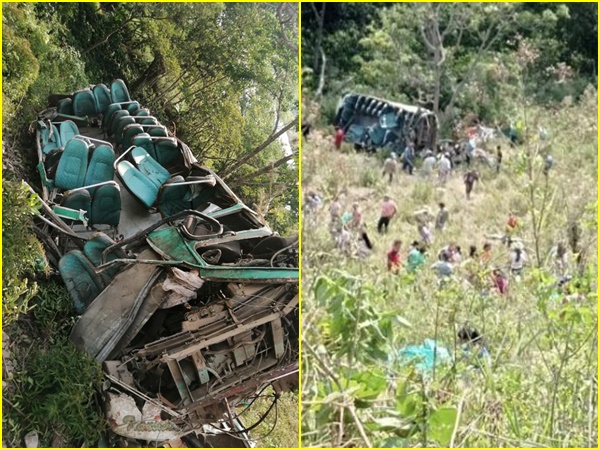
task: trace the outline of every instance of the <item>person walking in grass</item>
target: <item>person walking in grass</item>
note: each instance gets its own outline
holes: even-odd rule
[[[430,176],[432,173],[434,169],[436,161],[436,159],[434,155],[432,150],[428,149],[424,154],[425,158],[424,158],[422,166],[421,171],[422,176],[426,177],[426,178]]]
[[[500,144],[499,146],[498,144],[496,151],[496,173],[499,174],[503,158],[503,155]]]
[[[398,166],[397,157],[396,153],[392,152],[389,158],[386,159],[383,166],[383,172],[382,174],[384,178],[387,174],[389,177],[389,183],[392,183],[394,175],[396,175],[398,171]]]
[[[352,206],[352,216],[350,224],[350,227],[354,229],[361,229],[363,222],[363,216],[358,203],[354,203]]]
[[[450,262],[450,255],[446,252],[442,252],[440,255],[440,259],[430,267],[435,271],[437,275],[440,279],[444,279],[452,276],[454,272],[453,266]]]
[[[492,247],[491,243],[487,242],[486,242],[483,247],[483,251],[479,259],[482,264],[486,265],[490,263],[492,258]]]
[[[544,161],[544,166],[543,173],[547,178],[551,169],[554,165],[554,161],[553,157],[549,154],[548,153]]]
[[[444,228],[448,220],[449,216],[448,210],[445,207],[445,203],[441,202],[438,205],[440,209],[439,210],[435,220],[435,229],[438,230],[442,231]]]
[[[478,171],[472,170],[465,174],[464,179],[466,195],[466,196],[469,201],[475,182],[479,180],[479,176],[477,172]]]
[[[439,182],[441,185],[445,185],[449,177],[452,166],[449,155],[445,152],[441,157],[438,163],[438,172]]]
[[[388,228],[391,220],[397,212],[397,206],[395,202],[387,195],[385,195],[382,202],[381,209],[380,218],[377,225],[377,229],[380,234],[387,233]]]
[[[418,225],[418,231],[421,238],[424,243],[424,244],[429,246],[432,242],[432,235],[429,227],[427,222],[420,222]]]
[[[400,252],[402,241],[400,240],[394,240],[391,250],[387,254],[387,269],[393,273],[397,273],[401,265],[401,257]]]
[[[425,254],[426,250],[424,245],[420,245],[418,241],[414,241],[411,245],[411,249],[407,257],[407,267],[406,265],[407,272],[412,273],[425,264]]]
[[[405,149],[401,156],[402,166],[402,170],[407,172],[411,175],[413,174],[414,166],[415,152],[414,143],[410,142]]]
[[[527,255],[521,247],[517,246],[511,251],[510,256],[510,269],[512,274],[518,279],[522,273],[524,265],[527,260]]]

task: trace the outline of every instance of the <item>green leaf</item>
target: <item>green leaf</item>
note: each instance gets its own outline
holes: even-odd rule
[[[428,426],[428,433],[430,437],[438,442],[442,447],[447,446],[450,442],[456,421],[457,415],[457,409],[453,407],[443,407],[438,409],[429,417]]]

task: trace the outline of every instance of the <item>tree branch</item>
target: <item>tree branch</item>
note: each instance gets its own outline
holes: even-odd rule
[[[230,176],[233,171],[247,162],[266,148],[273,142],[286,132],[295,126],[297,127],[298,123],[298,117],[295,117],[293,120],[278,131],[270,136],[262,143],[236,161],[235,165],[230,166],[226,168],[219,174],[221,178],[225,179]]]
[[[291,160],[296,156],[297,152],[292,152],[291,154],[287,155],[273,163],[270,163],[266,166],[258,170],[246,175],[239,178],[234,181],[229,183],[230,187],[236,187],[241,185],[245,182],[253,179],[259,176],[272,172],[276,168],[282,165]]]

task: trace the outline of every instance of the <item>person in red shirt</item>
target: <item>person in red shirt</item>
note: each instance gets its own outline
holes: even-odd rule
[[[339,150],[344,139],[345,135],[344,129],[343,128],[339,128],[336,130],[334,142],[335,148]]]
[[[400,249],[402,244],[402,240],[395,240],[393,243],[392,249],[388,252],[387,257],[387,263],[388,271],[395,273],[397,273],[400,267],[401,263]]]
[[[508,290],[508,280],[499,269],[494,269],[492,275],[492,281],[495,288],[497,289],[498,293],[502,295],[507,294]]]
[[[509,215],[506,226],[506,233],[502,240],[505,245],[510,246],[512,242],[512,239],[515,234],[517,228],[519,224],[518,222],[518,218],[511,212]]]

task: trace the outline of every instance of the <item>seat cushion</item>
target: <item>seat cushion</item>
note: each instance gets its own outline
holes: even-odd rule
[[[84,254],[95,267],[101,265],[103,252],[109,247],[116,243],[104,233],[99,232],[94,234],[90,240],[85,243],[83,251]],[[103,280],[108,284],[116,274],[122,266],[122,264],[117,263],[101,272],[100,274]],[[118,259],[126,258],[126,254],[121,249],[117,249],[108,253],[104,262],[109,262]]]
[[[110,126],[112,122],[113,114],[118,111],[122,109],[120,104],[111,104],[103,114],[104,114],[102,125],[103,129],[106,131],[110,130]]]
[[[120,110],[113,113],[109,126],[110,134],[114,136],[117,130],[119,123],[122,118],[130,115],[128,111],[126,110]]]
[[[84,210],[88,219],[90,215],[91,199],[90,193],[86,190],[80,190],[67,194],[64,196],[61,202],[61,206],[72,209],[77,210]]]
[[[171,139],[157,139],[154,143],[155,150],[156,154],[156,159],[161,165],[166,167],[174,162],[181,160],[180,162],[183,162],[183,157],[178,147],[176,142]]]
[[[111,96],[107,86],[101,83],[93,87],[93,93],[95,100],[96,105],[96,109],[99,114],[105,114],[112,102]]]
[[[136,198],[147,208],[151,208],[156,201],[158,194],[158,188],[143,174],[128,161],[120,161],[117,166],[117,172],[124,184],[131,193]]]
[[[86,89],[79,91],[75,92],[73,98],[73,106],[74,114],[81,117],[91,115],[97,115],[96,102],[94,96],[91,90]]]
[[[150,135],[146,133],[138,135],[133,139],[132,145],[142,148],[148,152],[153,159],[157,160],[155,151],[154,140],[150,139]]]
[[[85,178],[87,173],[88,161],[88,147],[86,143],[77,139],[72,139],[66,145],[62,155],[58,164],[55,180],[55,186],[60,189],[68,190],[84,186]]]
[[[94,269],[90,261],[78,250],[74,250],[65,254],[59,261],[59,271],[73,302],[75,310],[78,314],[82,314],[89,305],[99,294],[104,288],[104,284],[99,275],[95,273]]]
[[[133,145],[133,138],[144,133],[144,131],[142,127],[136,124],[131,124],[124,127],[123,131],[122,142],[121,142],[123,149],[126,149]],[[153,152],[153,145],[152,150]]]
[[[140,105],[137,101],[133,101],[125,105],[123,105],[124,109],[128,110],[130,113],[131,114],[132,114],[138,110],[140,109]]]
[[[68,120],[61,123],[60,128],[60,137],[62,145],[65,145],[69,141],[75,136],[79,135],[79,131],[77,125],[72,121]]]
[[[115,154],[112,148],[105,145],[101,145],[94,149],[89,163],[84,185],[87,186],[107,181],[112,181],[114,178],[114,170]]]
[[[57,112],[60,114],[74,115],[73,104],[73,102],[71,98],[65,98],[58,101],[57,108]]]
[[[105,185],[97,188],[92,199],[89,224],[92,225],[101,224],[115,227],[118,226],[120,219],[121,205],[120,190],[114,185]]]
[[[175,176],[169,181],[168,185],[163,186],[160,190],[157,205],[157,207],[162,217],[165,218],[187,209],[192,209],[191,196],[191,190],[189,185],[177,185],[176,183],[185,182],[184,178],[181,176]]]
[[[155,160],[141,147],[136,147],[132,150],[131,154],[138,169],[159,188],[163,184],[170,178],[170,173]]]
[[[115,79],[111,84],[111,94],[113,103],[128,102],[131,100],[127,87],[122,79]]]
[[[44,154],[48,154],[53,150],[61,147],[61,143],[60,134],[57,127],[53,124],[51,128],[41,128],[42,149]]]
[[[119,145],[122,143],[123,133],[124,128],[128,125],[135,124],[135,121],[133,117],[129,116],[125,116],[118,119],[118,122],[115,128],[115,131],[114,136],[116,144]]]

